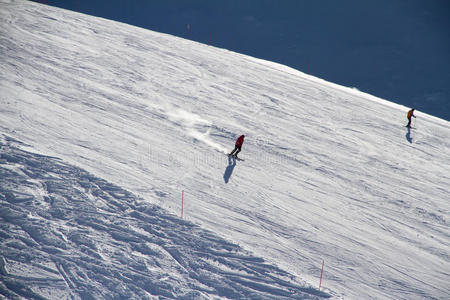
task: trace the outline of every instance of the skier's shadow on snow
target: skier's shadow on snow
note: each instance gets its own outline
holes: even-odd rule
[[[236,165],[236,161],[234,157],[230,156],[228,158],[228,165],[223,176],[224,178],[225,183],[229,183],[228,182],[233,172],[234,168]]]
[[[408,127],[407,131],[408,130],[406,134],[406,138],[409,143],[412,143],[413,139],[412,141],[411,130],[411,129]]]

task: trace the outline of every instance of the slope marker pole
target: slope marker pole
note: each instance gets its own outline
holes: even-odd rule
[[[324,265],[324,259],[322,262],[321,274],[320,277],[319,290],[320,290],[322,282],[322,278]]]
[[[184,202],[183,204],[184,200],[184,190],[182,190],[181,205],[181,218],[183,218],[183,206]]]

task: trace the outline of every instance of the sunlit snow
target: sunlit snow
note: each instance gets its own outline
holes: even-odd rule
[[[221,298],[288,299],[444,299],[450,295],[450,191],[450,123],[417,111],[413,130],[405,128],[408,108],[315,78],[284,66],[148,30],[30,2],[0,0],[0,294],[8,298],[93,299],[160,298],[195,299]],[[240,134],[246,135],[239,162],[226,156]],[[325,264],[321,290],[318,285],[323,260]]]

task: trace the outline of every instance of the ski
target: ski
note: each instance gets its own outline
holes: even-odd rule
[[[230,154],[225,154],[229,157],[231,157],[235,159],[236,160],[241,161],[245,161],[245,160]]]

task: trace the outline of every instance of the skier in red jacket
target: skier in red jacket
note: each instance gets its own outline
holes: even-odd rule
[[[241,148],[243,144],[245,135],[241,135],[236,141],[234,150],[228,155],[232,155],[236,158],[238,158],[237,155],[241,150]]]

